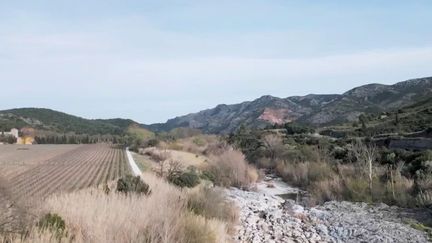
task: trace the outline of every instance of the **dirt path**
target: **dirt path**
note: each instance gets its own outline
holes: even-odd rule
[[[142,174],[141,170],[139,168],[132,155],[128,148],[126,148],[126,153],[128,161],[129,164],[132,172],[135,176],[141,176]]]

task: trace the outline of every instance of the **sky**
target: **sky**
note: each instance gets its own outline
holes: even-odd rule
[[[263,95],[286,97],[296,95],[331,93],[342,93],[356,86],[371,83],[391,84],[413,78],[432,76],[432,1],[396,1],[326,1],[252,0],[184,0],[148,1],[116,0],[68,1],[64,0],[8,1],[0,0],[0,90],[2,99],[0,109],[23,107],[40,107],[53,109],[87,118],[130,118],[142,123],[164,122],[170,118],[213,107],[221,103],[230,104],[255,99]]]

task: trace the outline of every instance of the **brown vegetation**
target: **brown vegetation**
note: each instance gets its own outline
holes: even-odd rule
[[[414,181],[403,176],[399,168],[390,168],[378,165],[373,165],[372,160],[368,160],[369,155],[365,155],[364,159],[358,163],[338,164],[327,160],[325,155],[321,155],[319,150],[309,151],[317,154],[308,156],[309,157],[319,159],[297,162],[292,162],[285,160],[280,160],[276,161],[276,169],[277,173],[290,183],[305,189],[311,193],[311,203],[316,204],[331,200],[343,200],[367,202],[382,202],[404,206],[412,206],[415,202],[411,194],[414,188]]]
[[[245,156],[239,151],[232,149],[228,149],[218,156],[213,155],[210,159],[208,170],[214,177],[214,181],[217,185],[226,187],[230,187],[232,186],[240,188],[248,188],[250,185],[258,180],[258,173],[256,169],[252,166],[245,160]]]
[[[200,190],[189,195],[182,193],[178,188],[168,184],[163,180],[151,174],[144,174],[145,181],[153,191],[150,195],[111,193],[107,194],[100,190],[91,189],[50,197],[45,204],[43,212],[50,212],[60,215],[66,223],[68,234],[64,236],[66,241],[73,239],[74,242],[198,242],[227,242],[231,213],[235,216],[234,209],[215,196],[217,194],[210,192],[205,192],[206,196],[211,195],[214,200],[203,203]],[[52,233],[33,230],[23,242],[57,242],[58,240]],[[221,208],[219,204],[227,205]]]

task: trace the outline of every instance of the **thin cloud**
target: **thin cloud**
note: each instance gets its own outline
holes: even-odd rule
[[[366,32],[362,23],[354,22],[365,14],[369,17],[368,22],[380,17],[364,9],[352,18],[347,18],[346,25],[337,24],[331,28],[325,26],[342,17],[333,11],[327,11],[317,17],[311,15],[306,19],[297,13],[292,12],[292,20],[305,20],[296,24],[285,22],[284,11],[295,11],[285,6],[283,12],[274,5],[268,5],[265,10],[281,16],[272,16],[271,22],[249,22],[263,17],[259,10],[260,3],[255,2],[253,10],[244,13],[248,16],[228,16],[236,25],[228,26],[226,21],[207,17],[206,12],[212,12],[211,4],[176,4],[184,13],[176,13],[176,8],[165,8],[155,5],[156,14],[149,11],[140,13],[125,11],[124,15],[80,16],[72,19],[53,16],[29,9],[13,12],[3,16],[0,25],[0,84],[10,92],[2,93],[4,100],[0,109],[23,106],[49,107],[88,117],[129,117],[144,122],[160,122],[172,117],[215,106],[220,103],[234,103],[253,99],[265,94],[283,97],[313,93],[341,93],[352,87],[371,82],[392,83],[406,79],[431,75],[432,47],[424,42],[431,33],[419,27],[411,30],[419,33],[408,40],[405,33],[409,24],[416,27],[415,16],[399,29],[384,28],[379,34],[381,26],[370,29],[370,39],[361,38]],[[199,29],[208,25],[208,29],[195,30],[191,24],[203,19],[205,26],[195,25]],[[237,6],[226,13],[233,15],[242,10]],[[324,18],[324,25],[318,26],[319,19]],[[26,94],[23,98],[17,99],[16,94]],[[223,12],[221,6],[213,15]],[[196,13],[185,21],[180,20]],[[106,104],[103,109],[97,108],[102,104]],[[395,15],[387,13],[387,18]],[[413,38],[421,35],[425,38]]]

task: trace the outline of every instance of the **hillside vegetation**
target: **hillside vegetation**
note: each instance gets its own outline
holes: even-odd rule
[[[121,143],[133,143],[133,141],[138,139],[143,140],[151,138],[155,135],[152,132],[144,128],[139,124],[129,119],[109,119],[105,120],[101,119],[91,120],[48,109],[36,108],[20,108],[0,111],[0,131],[8,131],[13,128],[33,128],[36,132],[31,136],[35,136],[36,143],[43,144],[69,144],[92,143],[104,142]]]
[[[356,121],[335,126],[325,127],[320,130],[322,134],[340,137],[370,136],[375,137],[390,136],[395,135],[409,137],[432,137],[432,98],[428,98],[407,106],[395,108],[384,112],[374,113],[367,113],[359,117],[359,120]]]

